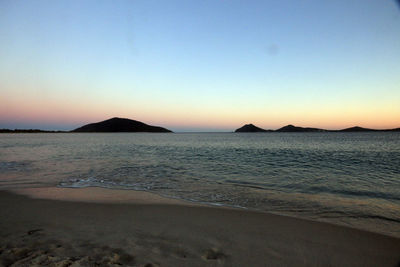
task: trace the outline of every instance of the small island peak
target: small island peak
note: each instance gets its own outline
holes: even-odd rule
[[[240,128],[236,129],[235,132],[267,132],[268,130],[263,129],[256,126],[250,123],[251,124],[246,124]]]

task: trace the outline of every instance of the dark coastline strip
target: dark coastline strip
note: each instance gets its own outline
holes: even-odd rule
[[[52,131],[36,129],[17,129],[13,130],[9,129],[0,129],[0,133],[69,133],[69,131]]]

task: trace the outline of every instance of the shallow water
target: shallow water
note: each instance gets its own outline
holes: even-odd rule
[[[377,133],[187,133],[164,134],[142,133],[0,134],[0,189],[45,186],[77,187],[96,186],[151,191],[159,194],[198,202],[247,208],[336,223],[383,233],[400,237],[400,133],[381,132]]]

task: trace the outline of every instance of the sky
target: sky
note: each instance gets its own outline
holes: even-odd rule
[[[88,123],[101,121],[113,117],[129,118],[179,131],[231,131],[249,122],[266,129],[276,129],[288,124],[329,129],[339,129],[357,125],[379,129],[400,127],[400,5],[393,0],[338,0],[332,1],[310,0],[239,1],[235,0],[86,1],[40,1],[28,1],[1,0],[0,5],[0,128],[37,128],[53,130],[70,130]]]

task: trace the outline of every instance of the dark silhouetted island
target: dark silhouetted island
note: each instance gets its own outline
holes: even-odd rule
[[[329,130],[317,128],[304,127],[300,127],[292,125],[288,125],[283,127],[276,130],[265,130],[256,126],[252,124],[247,124],[235,130],[235,132],[379,132],[400,132],[400,128],[388,129],[375,129],[363,128],[358,126],[347,128],[340,130]]]
[[[272,130],[266,130],[258,127],[252,124],[247,124],[243,126],[242,127],[235,130],[235,132],[268,132]]]
[[[299,127],[292,125],[288,125],[276,130],[276,132],[322,132],[327,131],[327,130],[316,128],[312,128],[308,127],[304,128],[305,127]]]
[[[380,131],[378,130],[372,129],[360,127],[358,126],[354,126],[356,127],[345,128],[347,129],[338,130],[341,132],[359,132],[376,131]],[[386,131],[390,131],[395,130],[397,129],[392,129],[388,130],[383,130]]]
[[[400,128],[388,129],[373,129],[365,128],[357,126],[353,127],[347,128],[340,130],[330,130],[330,132],[395,132],[400,131]]]
[[[148,132],[167,133],[172,131],[161,127],[148,125],[144,123],[137,121],[129,119],[121,118],[113,118],[101,122],[88,124],[76,129],[70,132]]]

